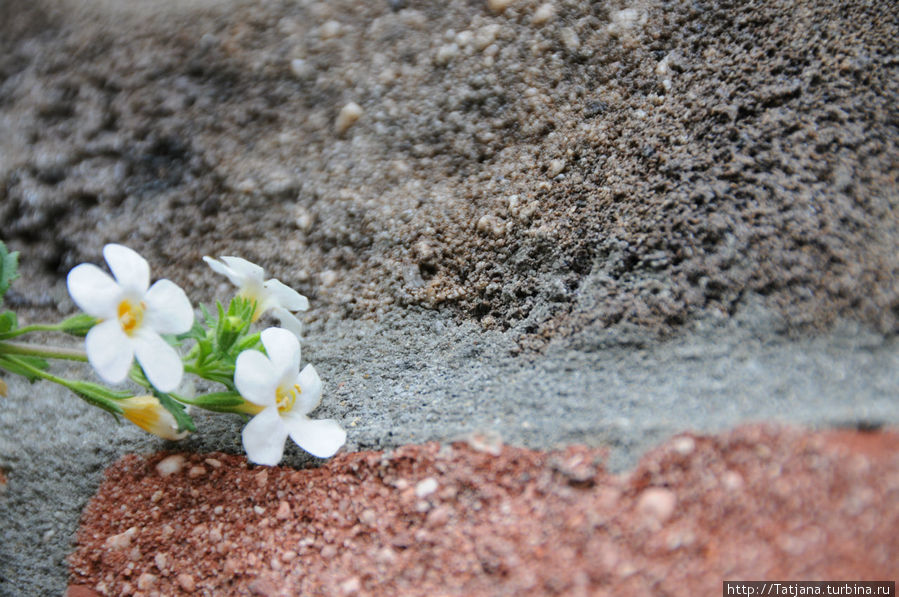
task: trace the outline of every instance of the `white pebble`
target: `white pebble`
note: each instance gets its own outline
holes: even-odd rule
[[[554,16],[555,12],[554,6],[548,2],[539,6],[532,16],[532,24],[540,26],[545,24],[551,20]]]
[[[331,39],[337,37],[340,33],[341,26],[337,21],[329,20],[320,27],[319,32],[320,38],[323,40]]]
[[[474,46],[479,51],[483,51],[495,41],[501,29],[500,24],[492,23],[479,28],[474,38]]]
[[[642,492],[638,500],[637,507],[637,511],[642,514],[652,518],[659,522],[664,522],[669,519],[674,512],[676,505],[677,497],[671,490],[658,487],[650,487]]]
[[[480,217],[476,224],[476,230],[481,233],[485,234],[489,234],[495,237],[501,237],[505,231],[505,223],[500,219],[492,215],[488,214]]]
[[[156,465],[156,469],[159,475],[164,477],[179,473],[183,468],[185,464],[185,458],[181,455],[173,455],[163,459]]]
[[[548,177],[553,178],[562,173],[565,169],[567,164],[564,159],[555,159],[550,161],[547,171]]]
[[[455,58],[459,53],[459,46],[454,43],[442,45],[438,50],[435,56],[434,61],[439,67],[447,64]]]
[[[335,129],[338,134],[342,134],[348,130],[363,114],[363,110],[356,102],[350,102],[342,107],[335,121]]]
[[[489,9],[493,12],[498,14],[504,12],[507,8],[513,4],[514,0],[487,0],[487,5]]]
[[[417,484],[415,488],[415,493],[418,498],[422,499],[432,494],[438,489],[438,481],[432,477],[428,477]]]
[[[125,549],[130,547],[132,538],[137,532],[137,527],[132,527],[121,533],[108,537],[105,542],[106,547],[110,549]]]
[[[292,60],[290,64],[291,73],[298,78],[304,78],[310,74],[312,69],[308,62],[306,60],[297,58]]]
[[[568,51],[572,53],[576,52],[580,46],[580,39],[576,32],[571,27],[566,27],[561,30],[560,35],[563,44]]]
[[[646,23],[648,19],[647,14],[634,8],[625,9],[613,12],[611,16],[611,22],[608,26],[608,30],[613,34],[622,33],[638,25],[642,25]]]

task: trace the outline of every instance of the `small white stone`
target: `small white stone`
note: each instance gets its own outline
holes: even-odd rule
[[[458,33],[455,37],[455,42],[460,48],[464,48],[471,45],[474,35],[470,30],[465,30]]]
[[[449,43],[441,46],[438,50],[435,56],[434,61],[439,67],[447,64],[453,60],[459,53],[459,46],[455,43]]]
[[[301,206],[297,206],[295,210],[296,217],[295,218],[295,224],[298,229],[306,233],[310,232],[314,223],[314,215],[305,208]]]
[[[611,22],[608,26],[608,30],[614,34],[624,33],[628,30],[633,28],[638,25],[642,25],[647,22],[648,18],[646,13],[634,8],[622,9],[611,14]]]
[[[483,234],[488,234],[498,238],[504,234],[505,230],[505,224],[502,220],[495,216],[487,213],[479,218],[476,224],[476,230]]]
[[[105,542],[106,547],[110,549],[125,549],[130,547],[132,538],[137,532],[137,527],[131,527],[122,533],[121,533],[108,537]]]
[[[547,169],[547,173],[550,178],[553,178],[558,175],[562,173],[565,169],[567,164],[564,159],[555,159],[550,161]]]
[[[156,565],[160,572],[164,572],[167,568],[168,564],[168,558],[167,553],[161,552],[154,555],[154,561]]]
[[[335,121],[335,129],[338,134],[343,134],[363,115],[364,111],[356,102],[350,102],[342,107]]]
[[[142,573],[138,579],[137,584],[139,589],[143,591],[149,590],[156,584],[157,578],[155,575],[148,573]]]
[[[501,29],[500,24],[492,23],[479,28],[474,38],[474,46],[479,51],[483,51],[495,41]]]
[[[258,515],[260,515],[264,514],[265,510],[265,508],[257,505],[253,507],[254,512]]]
[[[415,493],[418,498],[422,499],[434,493],[438,487],[438,483],[436,479],[432,477],[428,477],[417,484],[415,488]]]
[[[338,279],[338,275],[335,271],[331,270],[326,270],[321,272],[319,276],[320,280],[322,286],[327,287],[334,286]]]
[[[298,78],[306,78],[312,71],[311,65],[304,59],[297,58],[292,60],[290,63],[290,67],[292,74]]]
[[[580,47],[580,39],[576,32],[571,27],[566,27],[561,30],[560,35],[563,44],[568,51],[572,53],[576,52]]]
[[[183,468],[186,462],[184,456],[180,455],[173,455],[163,459],[156,465],[156,469],[159,475],[164,477],[179,473]]]
[[[341,26],[339,22],[333,20],[329,20],[322,25],[319,29],[319,35],[322,40],[326,40],[334,38],[340,35],[341,30]]]
[[[691,454],[695,448],[695,441],[692,437],[686,436],[683,436],[676,438],[672,441],[672,445],[675,451],[684,456]]]
[[[547,2],[540,5],[534,13],[532,17],[532,24],[539,26],[547,23],[555,16],[555,9],[553,4]]]
[[[514,0],[487,0],[487,5],[489,9],[493,12],[498,14],[503,12],[513,4]]]
[[[650,487],[643,491],[638,499],[637,506],[638,512],[644,515],[652,518],[661,523],[669,519],[674,512],[676,506],[677,498],[675,494],[669,489],[658,487]]]

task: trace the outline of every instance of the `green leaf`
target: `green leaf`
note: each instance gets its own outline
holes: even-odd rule
[[[11,373],[23,376],[31,382],[37,381],[41,378],[34,374],[29,367],[45,371],[49,368],[49,363],[43,359],[30,356],[17,355],[15,356],[0,356],[0,368],[4,369]]]
[[[14,330],[18,327],[17,318],[16,314],[12,311],[7,311],[0,314],[0,338],[5,334]]]
[[[154,388],[153,393],[159,400],[161,405],[173,415],[178,426],[177,432],[186,431],[196,432],[196,427],[191,417],[186,411],[184,406],[175,400],[168,394],[160,392]]]
[[[245,400],[236,392],[218,392],[198,396],[189,400],[190,404],[206,410],[229,413],[240,412],[239,407],[245,404]]]
[[[85,336],[92,327],[98,323],[98,319],[86,314],[78,314],[67,319],[59,324],[61,331],[72,335],[81,337]]]
[[[18,278],[17,267],[18,269],[18,252],[14,252],[10,253],[7,249],[4,243],[0,240],[0,304],[9,287],[12,281]]]

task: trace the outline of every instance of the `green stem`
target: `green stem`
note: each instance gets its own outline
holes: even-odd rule
[[[14,342],[0,341],[0,354],[9,354],[27,356],[32,356],[44,358],[71,360],[87,362],[87,355],[83,350],[77,349]]]
[[[113,400],[99,395],[94,395],[86,391],[83,383],[77,382],[60,377],[29,364],[25,361],[12,356],[7,357],[7,359],[15,363],[16,367],[29,373],[36,378],[43,379],[55,383],[68,389],[90,404],[113,414],[122,414],[122,409]]]
[[[11,338],[34,332],[47,331],[61,331],[61,324],[32,324],[12,330],[6,333],[7,338]]]

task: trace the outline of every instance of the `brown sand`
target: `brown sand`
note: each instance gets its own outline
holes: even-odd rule
[[[183,454],[174,474],[162,477],[157,465],[173,455],[127,456],[108,469],[107,478],[85,512],[76,550],[71,558],[72,582],[68,597],[95,595],[322,595],[715,595],[724,580],[894,580],[899,552],[899,435],[895,432],[811,432],[753,425],[715,436],[680,435],[645,456],[631,473],[615,476],[603,470],[601,451],[575,447],[551,454],[476,442],[402,447],[389,453],[368,452],[340,455],[320,468],[305,470],[249,466],[243,457],[220,454]]]

